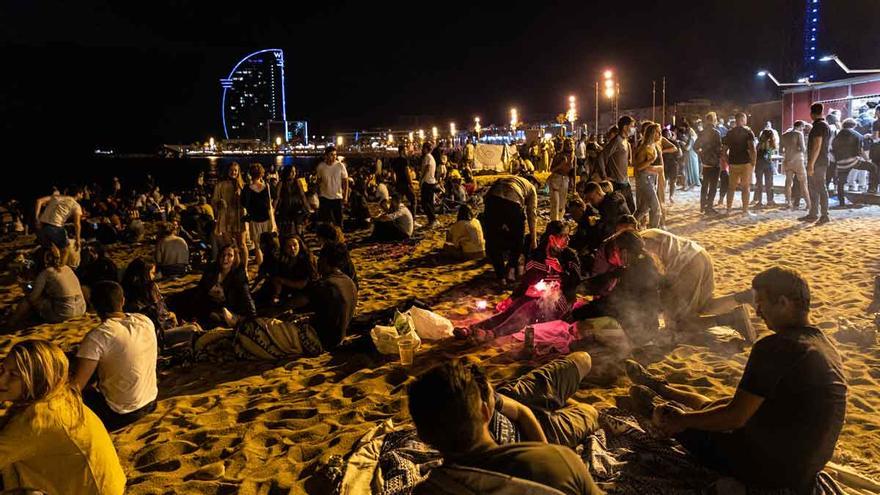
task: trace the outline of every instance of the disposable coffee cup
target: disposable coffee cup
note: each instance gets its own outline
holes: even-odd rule
[[[408,366],[413,363],[416,346],[416,341],[409,339],[398,339],[398,347],[401,365]]]

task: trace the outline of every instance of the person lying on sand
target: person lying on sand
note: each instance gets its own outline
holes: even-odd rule
[[[414,490],[415,495],[461,493],[462,485],[474,492],[491,494],[510,493],[516,487],[524,487],[519,493],[545,493],[541,486],[550,487],[569,495],[600,494],[582,460],[571,449],[558,445],[536,442],[521,442],[499,445],[490,435],[489,426],[494,410],[481,399],[479,383],[471,367],[456,359],[432,368],[417,378],[408,387],[409,411],[421,439],[439,451],[445,460],[443,466],[436,468]],[[513,476],[493,490],[479,484],[494,474]],[[486,471],[474,471],[467,468],[475,468]]]
[[[471,365],[471,371],[480,386],[481,399],[493,413],[488,427],[493,439],[499,444],[504,444],[525,441],[549,442],[574,449],[598,428],[598,412],[588,404],[566,402],[578,391],[581,382],[590,371],[593,362],[587,352],[574,352],[564,357],[556,359],[496,389],[488,380],[480,366],[475,363]]]
[[[638,410],[649,416],[663,433],[674,437],[693,455],[710,468],[737,478],[751,486],[779,489],[786,488],[800,494],[812,494],[817,475],[831,458],[844,421],[846,407],[847,385],[840,356],[832,341],[810,322],[810,290],[807,282],[798,271],[775,266],[759,274],[752,281],[757,311],[773,334],[763,338],[754,345],[734,396],[716,402],[696,393],[680,390],[651,375],[635,361],[627,361],[627,373],[635,384],[629,391]]]
[[[122,495],[125,491],[126,478],[110,436],[98,417],[84,405],[80,396],[70,385],[68,378],[68,359],[58,345],[42,340],[27,340],[14,345],[0,365],[0,402],[11,403],[0,423],[0,468],[3,472],[3,493],[38,493],[76,495]]]
[[[702,246],[695,242],[660,229],[647,229],[637,233],[645,243],[645,249],[652,254],[662,263],[664,270],[660,292],[666,328],[679,331],[700,331],[716,326],[730,326],[740,333],[747,342],[752,343],[757,338],[745,306],[741,304],[751,300],[751,290],[721,297],[714,297],[714,266],[711,256]],[[622,221],[618,230],[636,231],[635,217],[629,217]]]
[[[77,359],[71,384],[82,393],[84,403],[101,419],[108,431],[113,431],[123,428],[155,410],[158,392],[156,370],[158,351],[157,333],[151,320],[143,314],[122,312],[125,302],[122,288],[117,282],[103,281],[95,284],[92,293],[92,304],[101,321],[100,325],[89,332],[83,339],[76,353]],[[97,387],[89,385],[96,370],[98,375]]]
[[[492,338],[518,332],[528,324],[559,320],[568,316],[576,297],[576,290],[581,281],[579,261],[576,253],[568,247],[568,227],[562,221],[551,221],[547,226],[538,246],[533,252],[518,286],[505,301],[499,304],[499,313],[474,325],[469,329],[458,329],[457,336],[462,337],[473,335],[482,339]]]

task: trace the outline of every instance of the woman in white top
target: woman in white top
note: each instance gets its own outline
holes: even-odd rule
[[[45,321],[51,323],[57,323],[81,316],[86,312],[86,304],[78,278],[71,268],[63,263],[62,256],[56,245],[51,245],[43,251],[44,268],[34,281],[30,292],[20,304],[16,307],[7,323],[11,328],[15,328],[35,312]]]

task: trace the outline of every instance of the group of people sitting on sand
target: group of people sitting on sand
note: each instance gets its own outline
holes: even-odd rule
[[[0,425],[0,462],[4,489],[35,488],[45,493],[123,494],[126,479],[108,433],[128,426],[156,409],[158,394],[156,367],[158,356],[179,346],[209,349],[219,331],[231,332],[235,358],[274,359],[316,355],[334,348],[347,338],[358,300],[359,280],[341,229],[350,186],[346,169],[329,148],[317,170],[320,222],[313,224],[317,258],[305,239],[303,211],[277,222],[274,211],[306,200],[300,183],[282,182],[279,202],[262,179],[261,167],[252,167],[250,185],[245,186],[237,163],[214,187],[213,200],[200,213],[213,219],[209,240],[216,252],[195,286],[166,298],[158,284],[159,277],[180,277],[194,268],[186,258],[195,241],[168,215],[159,230],[153,259],[135,258],[120,272],[99,243],[82,250],[80,192],[43,198],[37,204],[41,263],[27,295],[6,320],[18,327],[34,315],[47,322],[63,322],[93,309],[100,322],[67,357],[56,344],[34,340],[20,341],[9,350],[0,370],[0,400],[12,403]],[[634,361],[625,361],[633,402],[663,435],[674,437],[706,466],[755,486],[783,488],[807,494],[834,448],[845,415],[846,389],[840,358],[831,342],[810,323],[808,283],[795,271],[774,267],[755,277],[749,290],[716,298],[711,257],[699,244],[659,229],[640,230],[624,196],[610,183],[589,182],[579,187],[566,209],[576,226],[553,219],[538,236],[537,189],[528,177],[506,176],[495,180],[483,194],[484,212],[478,216],[466,200],[456,204],[457,218],[450,226],[442,250],[459,261],[489,259],[500,285],[513,289],[495,315],[468,328],[455,329],[458,336],[485,339],[511,334],[530,324],[560,320],[568,322],[575,338],[613,346],[615,358],[623,363],[634,347],[658,335],[661,315],[667,328],[680,334],[727,324],[753,343],[756,339],[744,304],[753,305],[774,334],[755,343],[736,395],[721,402],[678,390]],[[569,401],[593,368],[591,355],[576,351],[506,384],[493,384],[478,365],[454,359],[423,374],[409,385],[409,410],[421,438],[442,453],[445,460],[416,490],[420,493],[457,493],[461,485],[481,493],[601,493],[574,449],[598,428],[596,409]],[[407,156],[392,165],[397,186],[388,196],[385,213],[372,220],[373,240],[402,241],[412,236],[414,197]],[[418,179],[428,229],[439,224],[436,217],[437,165],[431,145],[423,147]],[[486,472],[504,475],[522,491],[506,492],[503,484],[484,484]],[[616,340],[596,331],[595,321],[612,318],[619,326]],[[88,252],[75,273],[71,252]],[[254,244],[254,266],[248,271],[248,236]],[[296,317],[279,316],[277,310],[301,313]],[[74,237],[70,240],[65,225],[72,221]]]

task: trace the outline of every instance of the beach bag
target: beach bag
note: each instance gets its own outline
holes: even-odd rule
[[[407,312],[411,318],[415,326],[415,331],[421,339],[428,340],[439,340],[453,336],[453,325],[450,320],[442,316],[431,311],[419,308],[414,306]]]

